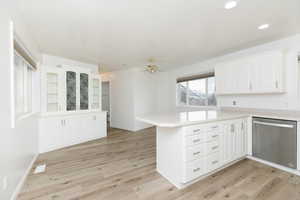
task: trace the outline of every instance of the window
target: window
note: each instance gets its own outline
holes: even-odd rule
[[[177,105],[186,106],[216,106],[217,102],[216,103],[215,88],[215,78],[213,73],[209,73],[209,74],[202,75],[183,78],[179,78],[177,81]]]
[[[19,117],[23,115],[28,114],[32,112],[32,79],[33,67],[19,54],[15,51],[14,56],[14,66],[15,80],[14,78],[15,86],[15,108],[16,116]]]

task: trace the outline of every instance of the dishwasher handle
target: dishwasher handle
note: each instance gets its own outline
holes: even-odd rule
[[[294,128],[294,125],[285,124],[275,123],[264,122],[258,121],[253,121],[254,124],[264,125],[267,126],[271,126],[285,128]]]

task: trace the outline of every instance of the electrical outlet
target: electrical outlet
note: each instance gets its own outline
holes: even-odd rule
[[[2,182],[2,189],[5,190],[7,189],[8,181],[7,177],[5,176],[4,175]]]
[[[34,173],[35,174],[41,173],[45,172],[46,168],[46,164],[42,164],[40,165],[39,165],[35,168]]]

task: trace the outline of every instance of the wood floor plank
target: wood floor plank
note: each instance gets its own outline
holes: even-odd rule
[[[170,183],[156,172],[156,137],[154,128],[150,128],[135,133],[118,129],[110,129],[107,138],[92,141],[51,152],[45,153],[39,156],[18,197],[18,200],[224,200],[300,200],[300,178],[296,176],[250,160],[244,160],[239,162],[232,166],[218,172],[182,190],[178,190]],[[47,168],[45,173],[37,174],[32,173],[37,164],[47,163]]]

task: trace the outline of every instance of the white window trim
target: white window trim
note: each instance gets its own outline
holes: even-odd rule
[[[180,108],[192,108],[197,109],[201,108],[206,109],[214,109],[218,108],[218,107],[217,103],[215,106],[209,106],[208,103],[208,97],[206,100],[206,105],[202,106],[190,105],[189,102],[189,90],[186,91],[186,104],[180,103],[178,99],[177,88],[177,84],[178,84],[176,81],[176,107],[178,108],[182,107]],[[208,78],[204,78],[206,82],[206,88],[205,86],[206,94],[208,94]],[[186,81],[187,85],[187,88],[189,88],[189,81]]]
[[[28,65],[30,67],[32,71],[31,84],[31,95],[34,95],[33,94],[33,73],[34,69],[32,65],[26,61],[26,59],[21,56],[18,52],[14,50],[13,59],[13,73],[15,77],[15,60],[15,58],[14,54],[17,54],[21,59],[22,57],[22,62],[26,63],[27,65],[27,67],[24,67],[23,76],[23,82],[24,86],[23,91],[24,92],[23,97],[23,113],[17,113],[16,104],[16,97],[15,82],[15,78],[14,76],[13,78],[14,83],[13,92],[14,100],[13,98],[14,104],[13,102],[14,109],[15,121],[18,122],[27,118],[31,117],[31,116],[36,114],[33,110],[33,97],[31,96],[31,108],[29,112],[28,109],[28,94],[25,94],[25,91],[28,91]]]

